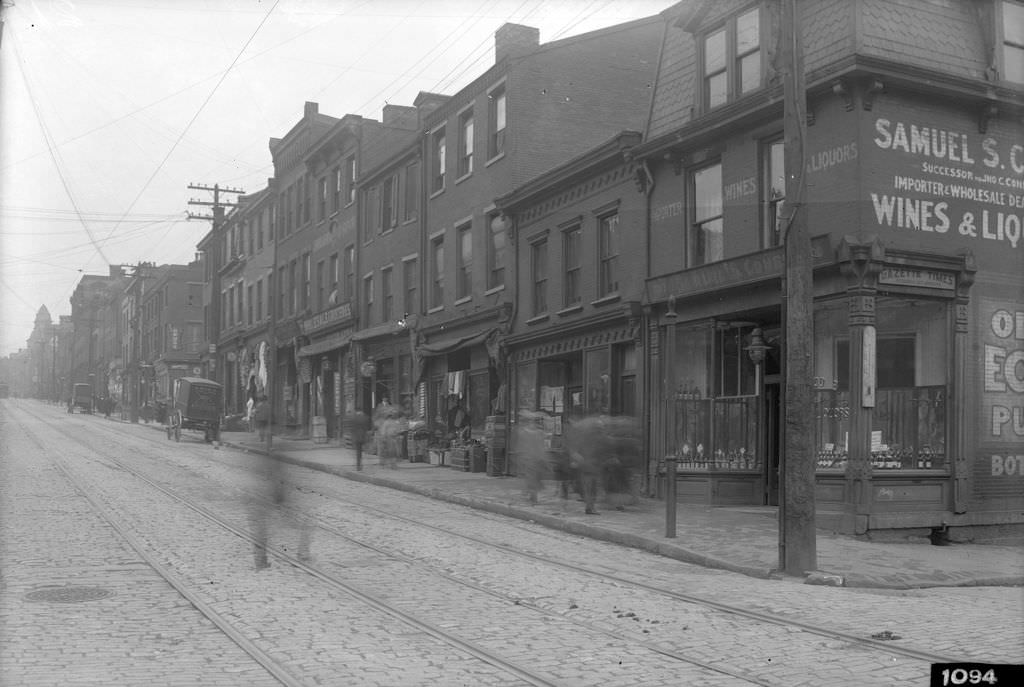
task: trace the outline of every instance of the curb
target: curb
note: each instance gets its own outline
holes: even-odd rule
[[[414,494],[466,507],[535,523],[548,528],[588,538],[646,551],[686,563],[742,574],[753,578],[778,580],[790,578],[776,570],[762,567],[739,564],[704,554],[666,540],[657,540],[635,534],[615,531],[590,524],[566,520],[542,513],[537,513],[519,506],[447,492],[361,472],[348,467],[336,467],[306,460],[280,453],[272,453],[271,457],[280,461],[356,481]],[[890,575],[883,577],[858,573],[832,573],[842,577],[842,587],[894,590],[906,590],[945,587],[997,586],[1018,587],[1024,586],[1024,575],[1017,575],[939,580]],[[230,442],[221,442],[221,445],[246,452],[267,455],[266,451]]]
[[[513,505],[446,492],[360,472],[347,468],[329,466],[274,452],[272,457],[283,462],[336,475],[348,479],[424,496],[474,509],[536,523],[548,528],[646,551],[684,562],[714,569],[720,569],[762,579],[774,579],[778,577],[772,569],[738,564],[703,554],[672,543],[655,540],[635,534],[620,532],[585,523],[564,520],[557,517],[535,512]],[[265,451],[227,442],[223,442],[224,446],[266,455]]]

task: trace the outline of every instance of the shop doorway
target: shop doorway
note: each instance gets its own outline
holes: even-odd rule
[[[764,466],[765,471],[764,480],[765,488],[764,505],[777,506],[779,501],[781,427],[781,380],[779,375],[770,375],[765,378],[762,391],[762,426],[764,427],[762,452],[765,457]]]

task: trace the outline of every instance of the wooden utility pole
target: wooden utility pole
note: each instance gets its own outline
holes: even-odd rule
[[[782,0],[782,43],[780,52],[784,91],[784,134],[786,189],[785,269],[784,280],[785,341],[784,436],[779,524],[780,569],[791,575],[801,575],[816,569],[815,486],[815,464],[813,450],[812,376],[813,326],[813,271],[809,230],[804,206],[805,180],[806,95],[800,22],[796,0]]]
[[[188,188],[194,190],[199,190],[208,191],[213,193],[213,201],[203,201],[196,199],[189,199],[188,204],[195,206],[211,206],[213,215],[188,213],[188,219],[195,219],[208,220],[217,224],[223,217],[225,207],[234,207],[238,203],[221,200],[220,195],[226,193],[238,195],[244,194],[244,190],[225,187],[220,187],[217,183],[212,186],[189,183]]]

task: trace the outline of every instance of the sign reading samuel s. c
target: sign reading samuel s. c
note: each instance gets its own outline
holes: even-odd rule
[[[878,149],[897,153],[913,161],[913,165],[892,176],[892,192],[871,192],[870,196],[878,225],[897,229],[942,234],[951,232],[971,238],[1004,242],[1015,248],[1023,244],[1024,206],[1024,145],[1002,142],[993,137],[979,137],[960,132],[901,122],[879,117],[875,121],[873,142]]]

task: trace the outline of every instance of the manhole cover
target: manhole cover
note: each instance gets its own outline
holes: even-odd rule
[[[38,601],[62,603],[74,603],[101,599],[111,596],[112,592],[104,588],[83,586],[63,586],[44,588],[28,593],[25,598],[30,601]]]

